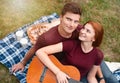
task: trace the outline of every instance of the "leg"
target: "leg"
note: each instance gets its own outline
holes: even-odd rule
[[[81,78],[80,82],[87,83],[88,83],[86,76],[82,77],[84,78]]]
[[[107,83],[119,83],[117,79],[112,73],[103,60],[101,64],[100,67],[101,65],[101,70],[103,74],[104,78],[106,82]]]

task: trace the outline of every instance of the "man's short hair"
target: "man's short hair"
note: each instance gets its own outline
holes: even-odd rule
[[[66,14],[68,12],[75,14],[77,14],[81,15],[82,11],[80,7],[77,3],[73,2],[69,2],[65,4],[62,10],[61,14],[62,16]]]

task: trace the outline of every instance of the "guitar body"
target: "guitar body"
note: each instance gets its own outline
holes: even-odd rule
[[[40,83],[40,79],[42,73],[44,68],[45,67],[42,63],[38,58],[39,57],[35,56],[30,64],[29,69],[28,67],[27,78],[26,76],[27,83]],[[80,73],[77,68],[76,68],[73,66],[62,65],[52,54],[50,57],[49,55],[50,58],[56,66],[60,68],[60,69],[66,73],[72,78],[79,81],[80,79]],[[41,83],[57,83],[57,81],[56,77],[52,71],[51,71],[48,69],[47,68],[43,81]]]

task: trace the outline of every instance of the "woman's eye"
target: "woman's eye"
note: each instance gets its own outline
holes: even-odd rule
[[[88,33],[90,33],[90,30],[87,30]]]
[[[75,21],[74,23],[79,23],[79,21]]]

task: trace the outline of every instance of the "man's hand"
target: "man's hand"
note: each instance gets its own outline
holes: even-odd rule
[[[20,62],[17,64],[13,65],[12,70],[12,72],[15,72],[19,70],[22,71],[24,70],[24,65]]]

